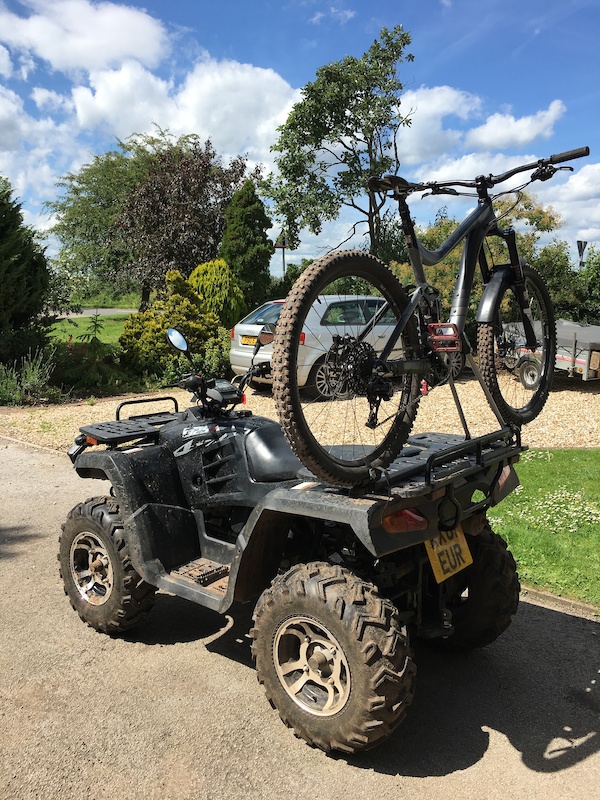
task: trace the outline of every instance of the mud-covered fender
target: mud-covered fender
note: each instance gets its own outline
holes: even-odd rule
[[[512,267],[508,266],[494,271],[486,286],[478,308],[476,319],[477,323],[493,323],[494,319],[494,312],[501,297],[505,290],[514,283],[514,272]]]
[[[175,565],[195,557],[198,539],[197,528],[192,512],[188,508],[180,486],[177,470],[171,454],[159,445],[123,451],[119,450],[89,451],[81,454],[75,459],[74,467],[80,477],[108,480],[111,484],[119,506],[124,525],[124,532],[130,551],[133,565],[146,582],[156,585],[158,576]]]

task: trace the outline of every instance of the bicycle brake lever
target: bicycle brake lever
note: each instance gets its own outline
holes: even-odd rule
[[[558,171],[574,171],[574,168],[570,166],[566,166],[556,167],[550,164],[545,164],[535,170],[531,177],[532,181],[538,180],[543,181],[549,180]]]

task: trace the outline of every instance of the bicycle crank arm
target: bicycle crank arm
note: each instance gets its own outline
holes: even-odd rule
[[[431,373],[432,366],[430,360],[426,359],[414,359],[410,360],[400,359],[385,362],[385,367],[386,371],[385,376],[390,376],[395,377],[407,374],[414,374],[427,375]]]

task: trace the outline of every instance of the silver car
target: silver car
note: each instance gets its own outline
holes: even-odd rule
[[[308,394],[316,398],[330,396],[328,381],[326,358],[335,334],[348,332],[349,327],[356,336],[374,315],[384,302],[383,298],[368,296],[320,295],[307,315],[301,338],[298,368],[298,384]],[[249,314],[231,329],[230,365],[235,375],[243,375],[250,366],[258,334],[265,324],[277,324],[285,300],[268,301]],[[379,351],[391,333],[393,316],[390,312],[383,317],[365,339]],[[267,345],[257,352],[255,363],[272,360],[272,345]],[[271,382],[270,378],[255,378],[253,382],[267,384]]]

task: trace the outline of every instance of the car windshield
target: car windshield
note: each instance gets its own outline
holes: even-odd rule
[[[254,324],[258,325],[273,324],[277,324],[284,303],[271,303],[265,304],[252,312],[240,322],[243,324]]]

